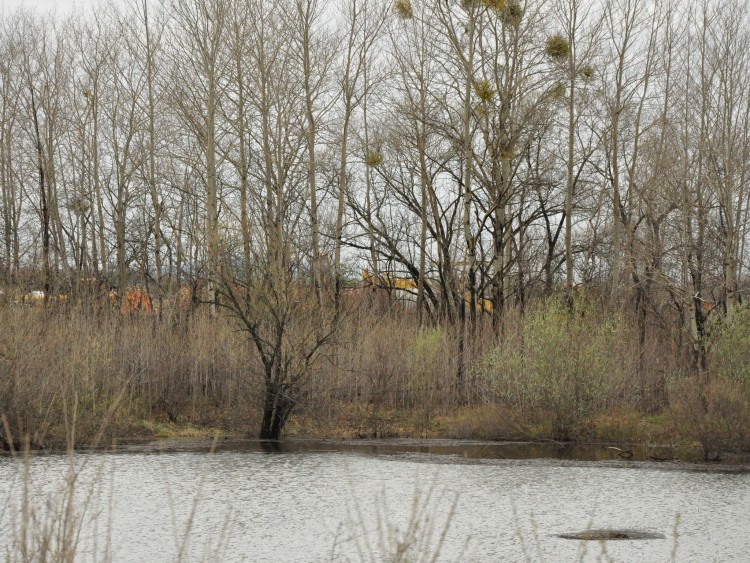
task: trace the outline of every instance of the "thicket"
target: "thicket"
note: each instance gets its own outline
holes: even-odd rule
[[[738,310],[730,317],[717,317],[710,326],[707,346],[708,350],[709,370],[701,376],[674,378],[669,389],[671,416],[679,422],[685,438],[699,441],[706,459],[720,459],[725,450],[750,448],[750,308],[745,307]]]
[[[523,320],[518,330],[485,355],[477,367],[476,377],[490,388],[492,399],[520,419],[533,423],[547,424],[555,440],[567,440],[582,436],[595,418],[619,407],[637,408],[640,391],[635,372],[635,360],[631,344],[633,336],[619,312],[599,309],[587,303],[573,312],[561,300],[549,300],[538,305]]]
[[[639,351],[638,320],[596,298],[576,300],[572,307],[565,299],[540,300],[524,313],[510,310],[501,334],[495,337],[490,320],[479,316],[473,335],[463,335],[467,374],[461,386],[457,385],[459,329],[444,323],[421,327],[414,308],[366,292],[344,304],[348,311],[334,339],[323,347],[320,361],[306,376],[288,422],[287,434],[342,437],[443,436],[501,439],[546,438],[560,440],[666,441],[680,446],[699,446],[707,459],[718,458],[726,451],[750,449],[750,378],[748,369],[750,309],[740,309],[730,318],[712,322],[707,348],[707,371],[696,370],[688,353],[672,344],[673,336],[667,328],[651,327],[647,351]],[[88,310],[76,304],[38,306],[9,304],[2,307],[3,322],[0,326],[0,412],[4,416],[4,445],[20,447],[26,439],[38,447],[105,445],[112,439],[190,430],[256,435],[263,414],[263,363],[232,315],[211,316],[207,307],[160,319],[154,315],[125,315],[106,309]]]

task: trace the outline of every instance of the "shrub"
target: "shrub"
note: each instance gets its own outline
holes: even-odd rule
[[[440,379],[434,375],[441,370],[445,345],[443,331],[439,328],[422,328],[416,335],[411,345],[412,371],[412,393],[415,404],[421,404],[426,410],[431,407],[436,394],[436,387]]]
[[[519,427],[518,421],[512,419],[513,413],[495,408],[494,405],[483,405],[485,406],[462,409],[452,416],[446,431],[448,437],[458,439],[503,440],[526,438],[533,434],[532,429]]]
[[[674,380],[669,387],[672,422],[677,436],[685,440],[698,442],[702,450],[704,461],[719,461],[727,450],[742,450],[750,448],[750,401],[747,393],[738,382],[720,376],[708,380],[691,377],[683,377]]]
[[[750,448],[750,308],[741,308],[728,317],[716,317],[709,327],[707,345],[709,372],[701,377],[683,377],[670,384],[669,393],[673,421],[677,433],[685,439],[697,441],[703,450],[703,457],[707,460],[719,460],[726,450]]]
[[[546,416],[555,439],[568,440],[586,433],[596,415],[606,410],[612,397],[617,396],[627,375],[629,360],[622,351],[622,343],[628,339],[625,324],[618,314],[602,315],[592,307],[584,305],[572,314],[561,300],[550,300],[531,312],[524,320],[518,341],[509,340],[489,353],[479,365],[480,377],[489,378],[502,405],[513,410],[520,418],[536,423],[538,418]]]
[[[415,337],[413,344],[413,350],[415,366],[433,365],[439,357],[443,343],[443,331],[439,328],[426,328],[420,330]]]
[[[169,419],[199,419],[203,424],[209,415],[232,416],[237,410],[245,422],[244,410],[257,405],[254,388],[244,383],[243,370],[254,366],[253,359],[237,353],[240,337],[229,323],[200,314],[193,315],[177,327],[145,317],[130,317],[108,312],[93,313],[73,308],[35,309],[9,306],[0,310],[7,322],[0,327],[0,418],[5,417],[7,428],[0,422],[0,450],[4,441],[19,444],[28,439],[34,447],[90,446],[106,444],[111,437],[132,435],[138,432],[142,419],[161,420],[163,410]]]
[[[745,307],[737,310],[729,317],[718,317],[709,328],[709,336],[707,345],[709,365],[712,375],[722,377],[737,383],[745,395],[750,396],[750,308]]]

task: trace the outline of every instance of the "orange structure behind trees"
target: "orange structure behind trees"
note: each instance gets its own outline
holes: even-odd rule
[[[120,312],[123,315],[138,313],[152,314],[154,310],[150,294],[145,288],[136,286],[128,288],[122,299],[120,299],[118,293],[114,290],[109,293],[109,300],[114,309],[119,302]]]

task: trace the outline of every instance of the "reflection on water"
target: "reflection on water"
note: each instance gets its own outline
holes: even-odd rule
[[[535,459],[577,461],[644,461],[657,463],[676,462],[680,459],[685,459],[685,451],[678,455],[672,447],[643,445],[615,447],[597,444],[580,444],[551,441],[545,442],[500,442],[442,439],[422,440],[418,439],[360,440],[304,440],[294,439],[282,441],[264,440],[236,440],[228,439],[215,442],[168,441],[119,445],[118,451],[149,452],[159,453],[182,451],[200,452],[261,451],[269,453],[356,452],[365,454],[386,455],[425,454],[434,462],[455,462],[455,457],[470,460],[530,460]],[[725,454],[725,461],[734,465],[745,465],[750,467],[750,455]],[[700,454],[696,450],[694,459],[686,458],[692,461],[700,461]],[[446,460],[441,456],[450,456]]]
[[[76,455],[75,464],[81,472],[77,494],[79,510],[85,506],[78,560],[98,560],[109,556],[115,561],[172,561],[182,552],[185,560],[268,561],[358,561],[385,548],[416,521],[427,547],[437,545],[445,523],[450,522],[439,560],[482,561],[599,561],[605,552],[614,561],[670,561],[674,550],[678,561],[742,561],[750,551],[747,523],[750,519],[750,474],[639,469],[592,464],[565,464],[541,460],[517,461],[534,457],[534,449],[511,450],[478,443],[397,443],[386,446],[366,442],[351,450],[334,442],[248,443],[220,443],[212,455],[203,444],[174,445],[166,452],[141,447],[137,452]],[[17,534],[24,467],[12,459],[2,458],[0,466],[0,510],[0,555]],[[45,499],[57,499],[69,462],[65,456],[48,455],[31,460],[31,483],[36,506],[43,510]],[[592,542],[562,539],[557,536],[585,530],[625,530],[647,532],[663,539]],[[422,500],[414,504],[415,491],[422,491]]]

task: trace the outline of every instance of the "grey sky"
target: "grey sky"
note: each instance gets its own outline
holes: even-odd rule
[[[15,9],[22,6],[41,12],[48,12],[54,10],[61,12],[67,12],[74,7],[91,6],[101,2],[101,0],[0,0],[0,14],[7,15]]]

